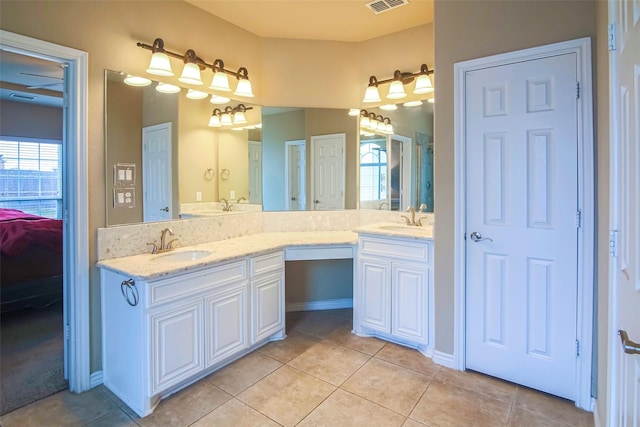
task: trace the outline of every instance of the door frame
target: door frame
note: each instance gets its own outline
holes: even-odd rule
[[[591,395],[591,379],[592,371],[594,302],[595,230],[595,165],[593,131],[593,100],[591,39],[587,37],[578,39],[460,62],[454,64],[454,131],[455,180],[454,191],[455,208],[454,219],[454,340],[453,368],[460,370],[465,370],[465,342],[466,264],[465,244],[466,218],[465,158],[466,154],[465,115],[465,74],[471,71],[559,55],[573,53],[577,54],[577,69],[581,102],[577,104],[578,138],[578,208],[581,212],[581,226],[578,230],[578,250],[577,334],[580,345],[576,366],[576,406],[589,411],[593,411],[594,401]]]
[[[306,200],[306,170],[307,172],[306,163],[306,140],[303,139],[299,140],[291,140],[285,141],[285,203],[286,211],[290,211],[289,207],[291,202],[290,197],[291,197],[289,184],[290,178],[289,180],[290,173],[291,159],[289,153],[291,146],[300,146],[304,147],[305,157],[305,182],[301,184],[304,186],[305,192],[305,198]],[[306,210],[306,203],[307,203],[305,199],[305,208]]]
[[[69,368],[68,373],[69,389],[73,392],[83,392],[89,390],[92,386],[90,367],[90,341],[89,252],[88,187],[88,53],[83,51],[2,30],[0,30],[0,45],[9,51],[37,57],[67,65],[65,85],[68,95],[63,127],[63,146],[64,178],[63,209],[64,213],[63,240],[64,244],[63,263],[63,286],[66,336],[65,345],[68,358],[65,363]]]
[[[315,144],[317,140],[338,137],[342,138],[341,144],[342,146],[342,166],[341,170],[342,176],[342,186],[341,190],[342,194],[342,205],[339,209],[345,209],[346,201],[346,133],[337,133],[335,134],[328,134],[311,136],[310,141],[310,186],[311,186],[309,194],[311,202],[311,210],[316,210],[316,205],[312,202],[316,199],[315,194]]]
[[[391,153],[391,141],[394,140],[400,142],[402,146],[402,157],[400,163],[402,167],[402,174],[400,178],[400,192],[401,190],[399,211],[404,212],[406,208],[405,206],[413,206],[414,198],[413,196],[415,192],[414,183],[411,177],[412,170],[414,169],[414,158],[413,154],[415,145],[412,138],[397,134],[393,134],[387,136],[388,153]],[[391,190],[391,180],[390,167],[387,176],[387,188]],[[418,206],[414,206],[416,210],[420,207]]]

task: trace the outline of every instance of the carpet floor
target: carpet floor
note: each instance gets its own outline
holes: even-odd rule
[[[0,314],[0,414],[4,414],[67,388],[68,384],[64,377],[63,316],[62,301],[43,308],[29,308]]]

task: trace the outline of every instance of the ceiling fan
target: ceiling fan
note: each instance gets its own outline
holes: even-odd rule
[[[58,82],[38,85],[28,86],[27,89],[39,89],[51,87],[61,85],[63,81],[63,78],[61,77],[52,76],[37,74],[32,73],[20,72],[21,75],[31,76],[59,80]]]

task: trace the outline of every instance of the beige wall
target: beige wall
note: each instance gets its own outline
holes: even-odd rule
[[[598,66],[594,71],[594,81],[597,85],[596,96],[607,96],[603,86],[607,85],[606,74],[599,76],[600,67],[606,67],[601,50],[606,43],[606,24],[605,7],[598,6],[597,14],[595,1],[557,1],[478,2],[474,1],[435,1],[435,55],[437,67],[437,99],[435,117],[435,207],[436,214],[435,233],[438,237],[435,243],[435,265],[436,349],[450,354],[453,349],[454,313],[452,309],[454,302],[453,284],[454,278],[454,220],[455,206],[453,197],[454,189],[454,80],[453,67],[456,62],[583,37],[599,37],[592,41],[594,59]],[[606,160],[599,155],[606,157],[608,142],[606,138],[606,108],[595,102],[596,115],[598,126],[597,142],[598,162],[598,233],[600,237],[606,236],[606,207],[608,198]],[[598,249],[599,280],[605,280],[606,250]],[[600,359],[606,358],[606,339],[600,336]],[[599,392],[603,393],[606,380],[600,363]],[[606,291],[606,283],[599,282],[598,288],[600,299]],[[605,313],[599,312],[599,325],[605,322]]]
[[[62,108],[34,105],[26,103],[9,101],[4,100],[0,102],[0,134],[1,136],[24,137],[48,139],[62,141]]]
[[[219,183],[219,197],[224,198],[228,200],[232,199],[231,195],[231,191],[235,191],[235,199],[243,197],[248,200],[249,181],[248,178],[249,171],[248,164],[248,130],[239,131],[226,130],[219,132],[219,170],[226,169],[229,171],[228,177],[224,178],[218,173]]]

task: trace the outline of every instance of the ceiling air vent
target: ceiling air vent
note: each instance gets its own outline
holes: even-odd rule
[[[27,100],[32,101],[36,99],[36,97],[35,96],[31,96],[23,95],[15,93],[10,93],[9,96],[10,97],[23,100]]]
[[[365,4],[366,6],[372,10],[376,14],[377,14],[408,4],[408,0],[375,0]]]

